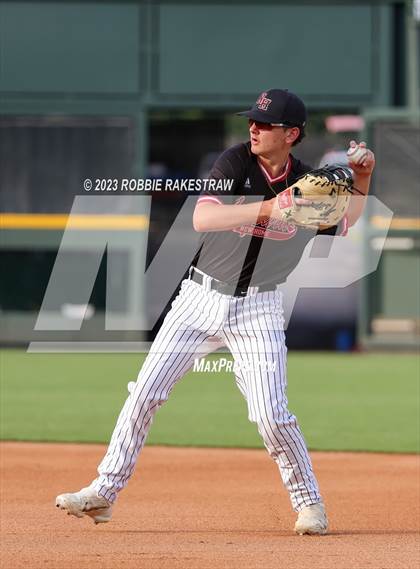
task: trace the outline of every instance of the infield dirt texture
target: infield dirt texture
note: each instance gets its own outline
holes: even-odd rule
[[[418,452],[419,420],[419,361],[415,355],[338,355],[295,353],[289,359],[289,391],[292,410],[297,413],[311,449],[379,450],[383,453],[311,452],[330,518],[330,534],[322,537],[296,536],[292,531],[295,519],[277,469],[264,450],[260,446],[254,425],[247,422],[246,407],[230,375],[190,374],[176,388],[168,404],[158,413],[149,441],[158,444],[241,447],[237,448],[186,448],[162,446],[146,446],[130,484],[119,497],[112,522],[96,527],[91,520],[69,517],[53,506],[56,493],[79,490],[95,476],[95,469],[106,447],[96,444],[1,442],[1,569],[66,568],[213,569],[418,569],[420,562],[420,458]],[[19,440],[106,441],[127,392],[125,385],[136,377],[140,357],[133,355],[33,355],[15,351],[1,352],[2,438]]]

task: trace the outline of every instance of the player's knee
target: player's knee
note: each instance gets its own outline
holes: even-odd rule
[[[287,409],[283,410],[283,409],[276,410],[271,409],[261,411],[258,415],[255,422],[257,423],[258,429],[262,436],[265,438],[269,437],[273,433],[278,437],[282,439],[287,439],[290,429],[296,428],[297,424],[296,418]]]
[[[169,391],[158,384],[151,381],[148,382],[144,381],[140,378],[135,382],[130,382],[128,385],[128,390],[130,394],[130,397],[136,400],[138,405],[150,407],[162,405],[169,398]]]
[[[273,404],[267,404],[267,406],[263,405],[252,405],[249,409],[249,419],[259,425],[277,426],[288,422],[292,416],[288,410],[287,405]]]

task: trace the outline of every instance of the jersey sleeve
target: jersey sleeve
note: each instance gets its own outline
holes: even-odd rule
[[[198,204],[207,203],[232,204],[234,200],[233,196],[237,193],[241,184],[245,179],[248,152],[245,144],[240,144],[228,149],[221,154],[214,164],[206,180],[202,180],[203,188],[198,199]]]

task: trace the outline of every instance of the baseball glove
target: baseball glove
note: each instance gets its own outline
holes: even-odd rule
[[[321,226],[330,227],[336,225],[344,216],[349,206],[353,185],[352,172],[349,168],[343,167],[326,165],[325,167],[308,172],[296,182],[277,196],[277,205],[280,211],[280,219],[308,229],[317,229]]]

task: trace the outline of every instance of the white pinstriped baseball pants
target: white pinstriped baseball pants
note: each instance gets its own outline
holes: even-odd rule
[[[283,482],[289,493],[293,509],[298,511],[304,506],[319,502],[321,498],[306,446],[295,417],[288,411],[286,391],[286,349],[283,327],[281,292],[269,291],[242,297],[226,296],[208,288],[206,280],[202,286],[190,280],[184,280],[181,289],[163,323],[118,418],[108,449],[98,468],[99,476],[91,483],[94,489],[111,502],[115,501],[118,492],[124,488],[133,472],[140,451],[144,444],[155,413],[166,400],[175,384],[193,365],[194,359],[216,349],[206,347],[207,340],[215,340],[230,350],[236,363],[246,359],[251,365],[246,368],[240,366],[236,374],[237,385],[248,403],[249,420],[257,423],[259,432],[270,455],[278,465]],[[269,366],[257,365],[263,360],[275,365]]]

